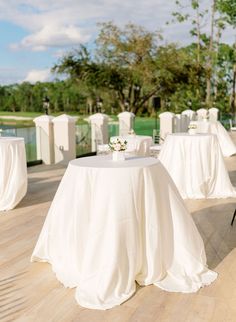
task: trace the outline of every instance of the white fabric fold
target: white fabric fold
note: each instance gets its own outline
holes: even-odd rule
[[[163,145],[159,155],[159,159],[167,170],[175,183],[182,197],[191,199],[210,198],[219,198],[236,197],[236,190],[232,185],[227,171],[219,144],[216,136],[212,134],[201,134],[191,135],[183,133],[177,133],[175,134],[168,135]]]
[[[9,137],[0,137],[0,211],[9,210],[14,208],[22,199],[25,195],[27,190],[27,176],[26,157],[24,140],[23,138]]]
[[[214,122],[210,121],[191,121],[191,124],[196,124],[197,126],[197,132],[200,133],[209,133],[214,134],[217,136],[219,143],[220,147],[224,157],[229,157],[235,154],[236,154],[236,146],[230,137],[228,133],[221,123],[218,121]]]
[[[217,274],[207,269],[204,245],[196,227],[181,198],[173,182],[167,172],[159,161],[153,158],[131,158],[123,162],[113,162],[110,156],[77,159],[70,162],[53,201],[32,256],[31,261],[45,261],[50,263],[58,279],[67,287],[76,287],[76,299],[81,306],[96,309],[108,309],[125,301],[136,291],[135,281],[142,285],[154,284],[169,291],[194,292],[201,287],[214,281]]]

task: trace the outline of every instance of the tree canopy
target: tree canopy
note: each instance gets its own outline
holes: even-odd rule
[[[99,30],[94,47],[81,45],[64,55],[52,68],[54,73],[66,75],[66,79],[62,81],[57,80],[49,83],[37,83],[33,85],[27,82],[0,87],[0,104],[2,110],[21,111],[42,111],[42,101],[45,96],[50,97],[50,109],[55,112],[66,111],[73,111],[77,113],[83,113],[94,112],[100,106],[107,113],[123,110],[127,110],[140,114],[153,114],[152,100],[155,95],[161,97],[161,110],[170,109],[177,113],[190,106],[195,109],[205,106],[216,106],[226,112],[233,111],[232,106],[235,106],[235,71],[236,55],[234,46],[222,42],[222,32],[228,25],[235,27],[235,1],[212,0],[211,12],[202,7],[201,0],[191,0],[190,4],[193,14],[185,13],[180,0],[176,2],[179,7],[179,11],[173,13],[174,19],[181,23],[187,19],[191,21],[192,27],[190,34],[193,40],[191,44],[184,46],[172,43],[165,43],[160,32],[150,31],[143,27],[130,23],[122,27],[116,25],[112,22],[102,23],[98,25]],[[203,27],[207,20],[209,24],[209,34],[205,32]]]

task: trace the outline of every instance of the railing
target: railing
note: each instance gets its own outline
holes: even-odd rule
[[[0,136],[8,136],[23,137],[25,141],[25,144],[27,161],[29,163],[39,160],[37,158],[36,133],[36,127],[27,127],[23,128],[0,128]],[[78,157],[87,154],[91,153],[91,131],[90,124],[84,124],[80,125],[76,125],[76,156]],[[119,126],[118,122],[112,122],[108,124],[109,139],[112,136],[117,136],[119,133]],[[148,129],[148,125],[147,128],[145,126],[144,133],[139,127],[135,128],[137,134],[149,134],[152,135],[152,129]],[[44,140],[42,137],[40,142]],[[149,130],[149,132],[147,133],[146,132]]]
[[[37,161],[37,157],[36,134],[36,128],[34,127],[29,127],[27,128],[1,128],[0,132],[0,136],[8,137],[11,136],[19,137],[23,137],[25,141],[27,163]],[[80,156],[91,152],[91,134],[90,125],[88,124],[84,124],[82,125],[77,125],[76,128],[76,156]]]
[[[91,129],[89,124],[85,124],[81,125],[76,125],[76,156],[79,156],[90,153],[91,151]]]
[[[113,123],[109,123],[108,126],[108,134],[109,138],[113,136],[117,136],[119,133],[119,126],[118,122],[111,122]]]
[[[0,136],[10,136],[23,137],[25,141],[26,153],[27,158],[27,162],[32,162],[37,161],[36,131],[36,127],[18,128],[5,128],[1,127],[0,130]],[[83,124],[79,125],[76,125],[76,157],[91,153],[91,131],[90,124]],[[155,127],[155,119],[151,119],[146,122],[135,122],[134,127],[136,134],[141,135],[146,135],[153,136],[153,130]],[[119,133],[119,126],[118,122],[112,122],[108,124],[109,139],[112,136],[117,136]],[[221,117],[221,122],[228,130],[229,126],[229,115],[224,115],[224,117]],[[155,134],[158,135],[159,133],[159,119],[158,121],[158,128]]]
[[[13,128],[1,129],[1,136],[9,137],[10,136],[20,137],[24,138],[26,151],[27,162],[36,161],[37,159],[36,140],[36,131],[35,127],[28,127],[26,128]]]

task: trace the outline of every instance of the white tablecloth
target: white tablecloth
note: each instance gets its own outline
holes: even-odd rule
[[[235,189],[232,185],[227,171],[219,144],[216,136],[212,134],[201,134],[191,135],[182,133],[168,135],[162,147],[159,158],[173,179],[183,198],[197,199],[198,198],[217,198],[236,197],[236,193]]]
[[[196,124],[197,126],[197,132],[200,133],[209,133],[214,134],[217,136],[223,155],[223,156],[228,157],[234,154],[236,154],[236,146],[230,137],[228,133],[221,123],[219,121],[215,122],[205,121],[192,121],[191,124]]]
[[[141,285],[154,284],[167,291],[196,292],[201,286],[211,283],[216,277],[216,273],[207,269],[204,246],[201,238],[190,215],[186,209],[182,199],[167,172],[159,161],[153,158],[134,158],[121,162],[115,162],[111,160],[111,156],[98,156],[74,160],[70,162],[53,201],[32,256],[31,261],[45,261],[50,263],[58,279],[67,287],[76,287],[76,299],[80,305],[88,308],[107,309],[120,304],[132,296],[136,289],[135,280]]]
[[[141,156],[149,156],[150,154],[150,146],[153,144],[151,136],[132,135],[129,135],[125,136],[121,136],[111,137],[111,140],[116,140],[114,139],[119,138],[127,141],[127,152],[135,152],[136,155]]]
[[[27,189],[27,175],[26,158],[25,147],[23,138],[7,137],[0,137],[0,211],[13,209],[21,200],[25,196]]]

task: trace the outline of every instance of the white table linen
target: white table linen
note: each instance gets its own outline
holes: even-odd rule
[[[236,190],[232,185],[227,171],[219,144],[216,136],[212,134],[197,134],[193,135],[182,133],[168,135],[159,154],[159,159],[163,164],[169,173],[176,185],[180,193],[183,198],[197,199],[204,198],[219,198],[236,197]]]
[[[22,199],[25,195],[27,190],[27,176],[26,157],[24,140],[23,138],[9,137],[0,137],[0,211],[9,210],[14,208]]]
[[[221,123],[218,121],[214,122],[208,121],[193,121],[189,124],[196,124],[197,126],[197,133],[209,133],[214,134],[217,136],[219,143],[221,149],[224,157],[229,157],[235,154],[236,154],[236,146],[230,137],[228,133]]]
[[[136,287],[135,280],[141,285],[154,284],[167,291],[182,292],[195,292],[201,287],[210,283],[215,280],[217,274],[207,269],[204,245],[196,227],[168,173],[157,159],[151,158],[131,158],[122,162],[115,162],[111,160],[111,156],[97,156],[74,160],[70,162],[53,201],[32,256],[31,260],[49,262],[58,279],[67,287],[76,287],[76,299],[81,306],[96,309],[107,309],[120,304],[130,298],[135,291]]]
[[[117,138],[128,141],[127,142],[127,152],[133,152],[138,156],[149,156],[150,154],[150,147],[153,143],[152,138],[151,136],[131,135],[126,135],[128,136],[119,136],[111,137],[111,141],[116,140]]]

